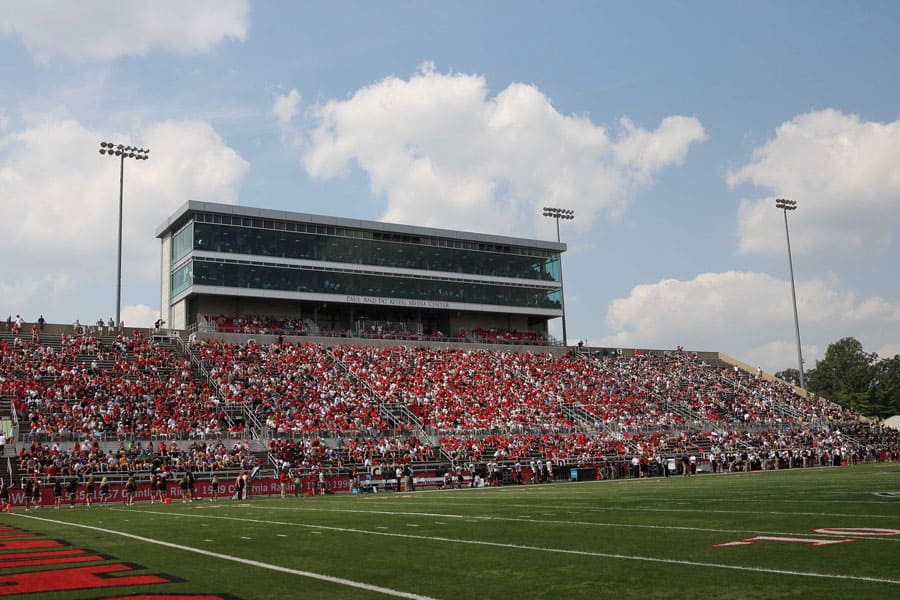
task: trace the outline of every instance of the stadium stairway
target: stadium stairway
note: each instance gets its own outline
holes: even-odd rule
[[[424,428],[421,421],[405,404],[398,402],[389,402],[376,392],[369,382],[357,376],[344,361],[340,360],[330,349],[325,349],[328,354],[343,370],[348,378],[353,379],[368,390],[373,399],[377,400],[379,415],[388,423],[397,428],[412,426],[416,437],[423,442],[433,447],[439,448],[442,457],[448,460],[453,459],[436,441],[434,437]]]
[[[210,387],[215,393],[220,402],[227,423],[232,430],[242,429],[248,434],[250,439],[259,441],[257,450],[266,450],[267,431],[248,405],[229,401],[223,393],[218,383],[212,378],[190,346],[179,336],[166,336],[170,343],[174,344],[179,354],[190,360],[193,367],[195,382],[204,383]]]

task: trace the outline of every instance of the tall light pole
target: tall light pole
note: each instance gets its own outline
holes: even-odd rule
[[[559,223],[560,219],[566,220],[570,220],[574,219],[574,210],[549,207],[543,207],[543,217],[554,218],[556,222],[557,242],[560,243],[560,230]],[[562,253],[560,253],[559,273],[560,277],[561,306],[562,312],[562,331],[564,346],[567,346],[567,337],[564,294],[562,262]]]
[[[121,288],[122,248],[123,201],[124,179],[124,158],[132,158],[136,160],[147,160],[149,156],[149,149],[114,144],[110,142],[101,142],[99,152],[104,155],[120,159],[120,176],[118,222],[118,249],[116,303],[115,323],[117,328],[121,322]]]
[[[805,390],[805,379],[800,337],[799,323],[796,296],[790,241],[787,215],[788,211],[796,210],[797,206],[796,201],[780,198],[776,200],[776,207],[783,210],[784,216],[791,284],[792,299],[796,338],[799,373],[800,387]]]

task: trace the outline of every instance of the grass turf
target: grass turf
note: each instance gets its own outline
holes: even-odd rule
[[[184,581],[139,587],[41,593],[39,597],[64,600],[136,594],[216,594],[244,598],[385,598],[395,594],[436,598],[684,598],[788,598],[822,596],[879,598],[900,597],[900,535],[821,535],[812,530],[823,528],[871,528],[900,530],[900,498],[880,497],[874,492],[900,492],[900,463],[835,468],[677,478],[514,486],[490,489],[291,498],[255,498],[246,502],[220,501],[104,508],[18,511],[0,516],[1,524],[26,530],[141,567],[134,573],[172,575]],[[822,546],[776,540],[723,548],[715,545],[759,536],[858,541]],[[0,577],[33,570],[37,567],[0,568]],[[380,591],[351,586],[355,583],[386,589]]]

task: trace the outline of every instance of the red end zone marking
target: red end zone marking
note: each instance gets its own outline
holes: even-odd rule
[[[822,540],[806,538],[781,537],[777,536],[755,536],[757,537],[747,538],[741,540],[712,545],[713,548],[749,545],[757,544],[763,542],[777,542],[800,543],[815,547],[833,545],[858,541],[854,539],[826,540]]]
[[[900,529],[882,528],[819,528],[811,531],[822,534],[844,536],[895,536],[900,535]]]
[[[7,595],[56,591],[74,590],[124,586],[170,583],[169,579],[153,575],[112,576],[113,573],[133,571],[132,567],[125,564],[105,564],[54,570],[52,574],[45,572],[32,572],[0,576],[0,595]]]
[[[72,555],[63,557],[26,559],[8,561],[4,560],[0,565],[0,567],[4,568],[28,566],[41,566],[76,563],[83,562],[95,562],[105,560],[105,557],[98,555],[94,555],[83,553],[79,555]],[[4,592],[0,589],[0,595]]]
[[[10,538],[27,537],[35,537],[37,534],[30,532],[8,527],[0,527],[0,538],[6,539]]]
[[[20,539],[16,540],[0,540],[0,551],[7,550],[17,550],[39,548],[60,547],[65,545],[58,541],[47,539]]]
[[[10,560],[16,560],[32,558],[40,558],[63,557],[75,555],[82,555],[86,554],[90,551],[74,548],[69,549],[48,551],[28,552],[5,554],[0,554],[0,568],[5,566],[3,563]]]
[[[121,574],[143,568],[137,565],[119,563],[91,565],[4,575],[0,575],[0,596],[102,588],[170,583],[180,580],[158,575],[125,575]],[[84,549],[66,547],[58,550],[41,550],[22,552],[0,552],[0,570],[22,567],[52,566],[75,563],[104,561],[109,558]],[[0,525],[0,550],[27,550],[67,546],[58,540],[36,539],[15,539],[38,534]],[[143,593],[144,594],[108,597],[101,600],[228,600],[234,597],[209,594]]]

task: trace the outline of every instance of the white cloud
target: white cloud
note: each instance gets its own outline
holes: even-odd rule
[[[287,94],[277,96],[273,105],[272,111],[276,116],[281,124],[285,124],[289,123],[297,113],[301,99],[299,92],[295,89],[291,89]]]
[[[245,40],[247,32],[250,6],[246,0],[156,0],[149,2],[138,0],[79,0],[75,2],[60,2],[56,0],[6,0],[0,3],[0,33],[18,34],[30,52],[41,62],[58,55],[81,60],[108,60],[123,56],[144,54],[156,48],[182,53],[206,52],[225,39]]]
[[[66,274],[59,274],[55,276],[44,276],[39,272],[29,269],[21,269],[20,262],[5,264],[0,276],[0,319],[5,319],[7,315],[21,314],[27,320],[36,321],[44,305],[34,300],[51,295],[64,295],[71,287],[72,283],[71,278]]]
[[[151,327],[160,316],[159,309],[142,304],[136,305],[122,306],[122,319],[128,327]]]
[[[629,296],[612,301],[607,313],[607,324],[613,333],[598,343],[604,346],[673,348],[680,345],[690,349],[720,351],[770,371],[796,366],[796,344],[789,282],[761,273],[728,271],[721,273],[704,273],[689,281],[670,279],[634,287]],[[868,351],[877,351],[900,339],[900,303],[893,303],[880,298],[860,298],[853,291],[844,289],[835,281],[813,279],[798,282],[798,310],[806,368],[812,368],[829,344],[849,335],[858,338]]]
[[[315,110],[316,127],[310,134],[302,165],[313,178],[343,177],[354,163],[368,175],[372,191],[388,201],[383,218],[388,221],[499,232],[533,231],[543,205],[556,205],[577,210],[576,225],[584,229],[600,214],[615,218],[628,206],[636,189],[652,182],[652,177],[665,167],[682,163],[691,144],[707,139],[701,123],[693,117],[666,117],[655,131],[644,130],[625,118],[613,133],[584,116],[560,114],[535,86],[515,83],[490,98],[485,79],[476,75],[438,73],[428,64],[407,80],[391,77],[356,91],[348,100],[332,100]]]
[[[235,203],[248,164],[218,136],[209,124],[201,121],[168,121],[151,125],[136,133],[134,141],[127,135],[93,132],[76,121],[49,119],[0,137],[0,203],[4,208],[4,242],[0,247],[0,264],[4,265],[0,288],[18,290],[18,307],[31,302],[38,305],[65,287],[75,295],[80,287],[91,285],[98,272],[115,272],[117,244],[119,161],[98,154],[99,142],[105,139],[121,143],[142,145],[151,148],[150,161],[125,160],[123,228],[123,276],[125,280],[158,282],[160,251],[154,229],[176,208],[189,199]]]
[[[751,183],[771,191],[771,197],[742,200],[738,216],[739,250],[744,253],[784,253],[783,214],[774,207],[774,197],[784,197],[798,201],[798,210],[789,216],[792,250],[798,254],[821,253],[859,256],[872,244],[882,248],[889,244],[892,230],[900,219],[900,120],[887,123],[871,122],[833,110],[823,110],[800,115],[778,127],[775,138],[754,151],[752,161],[729,174],[728,182],[731,187],[744,183]]]

